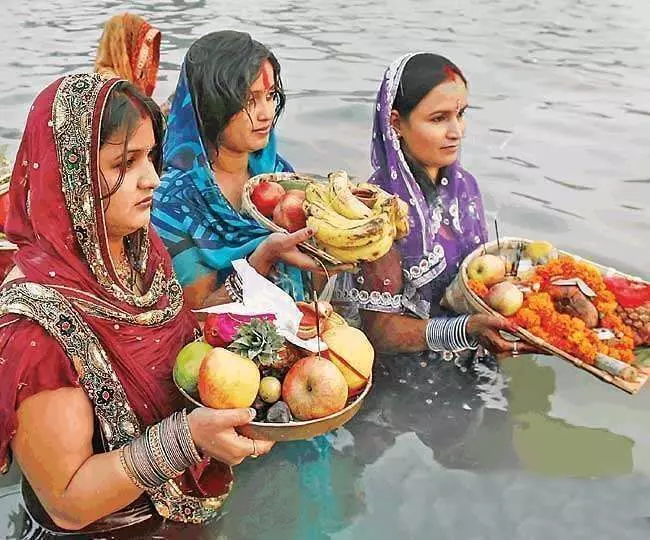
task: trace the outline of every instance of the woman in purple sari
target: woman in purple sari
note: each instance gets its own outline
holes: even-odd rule
[[[363,327],[377,349],[386,352],[444,351],[445,355],[474,350],[481,344],[494,353],[528,351],[523,344],[516,345],[503,339],[498,330],[512,330],[506,320],[487,315],[456,315],[445,311],[439,304],[445,290],[453,280],[463,259],[487,238],[481,195],[475,178],[458,164],[460,145],[465,129],[464,114],[468,106],[467,81],[459,68],[446,58],[430,53],[416,53],[401,57],[387,68],[377,96],[372,143],[372,165],[376,169],[369,181],[399,196],[410,205],[411,234],[396,243],[388,254],[374,263],[365,264],[358,275],[346,275],[337,292],[337,300],[354,305],[359,309]]]

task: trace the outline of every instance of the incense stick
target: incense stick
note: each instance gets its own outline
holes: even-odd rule
[[[318,296],[316,291],[314,287],[313,292],[314,302],[315,306],[316,318],[317,342],[318,350],[318,356],[320,359],[321,353],[321,349],[320,326],[320,318],[318,302]]]
[[[498,223],[496,218],[495,217],[494,223],[495,227],[495,231],[496,235],[497,247],[500,254],[500,239],[498,227]]]

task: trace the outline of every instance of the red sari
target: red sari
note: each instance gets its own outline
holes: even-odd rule
[[[170,374],[178,351],[199,334],[192,312],[183,307],[182,290],[174,275],[170,258],[152,227],[139,230],[127,238],[130,259],[144,277],[145,293],[135,296],[118,278],[108,250],[106,228],[101,205],[98,166],[100,121],[111,89],[117,81],[104,81],[97,75],[73,75],[52,83],[36,99],[28,116],[26,128],[15,162],[10,189],[10,210],[6,225],[7,237],[19,247],[14,261],[26,278],[6,284],[0,292],[0,385],[0,470],[9,464],[9,443],[17,428],[16,410],[24,399],[39,392],[69,386],[83,386],[94,405],[103,446],[95,451],[111,450],[118,447],[184,405]],[[203,462],[176,481],[183,493],[193,495],[186,501],[175,491],[176,502],[188,502],[183,508],[187,519],[181,519],[160,502],[164,494],[149,494],[162,516],[183,521],[203,521],[215,513],[229,490],[232,478],[230,468],[215,462]],[[207,501],[208,512],[202,506],[201,515],[189,515],[189,507]]]

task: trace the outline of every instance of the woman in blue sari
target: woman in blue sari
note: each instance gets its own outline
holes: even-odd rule
[[[213,304],[223,292],[219,287],[228,282],[233,260],[248,257],[252,266],[265,275],[274,273],[277,281],[297,299],[301,299],[303,290],[300,269],[318,270],[316,263],[294,247],[286,251],[287,235],[272,235],[251,218],[240,213],[243,185],[252,176],[263,173],[293,171],[291,167],[277,152],[273,129],[284,107],[285,101],[278,61],[271,51],[244,32],[222,31],[205,35],[190,47],[183,64],[168,121],[168,130],[164,145],[164,171],[159,189],[155,192],[152,221],[172,257],[175,271],[184,289],[186,301],[193,307]],[[273,265],[278,260],[291,266]],[[308,236],[311,231],[303,231],[302,236]]]
[[[247,257],[252,266],[266,274],[275,258],[293,266],[276,265],[276,281],[296,299],[301,299],[303,289],[300,272],[296,267],[314,271],[320,270],[311,258],[292,249],[284,251],[294,235],[279,238],[239,212],[243,185],[251,176],[262,173],[292,171],[291,167],[277,152],[273,129],[285,103],[278,60],[268,49],[244,33],[223,30],[203,36],[190,47],[184,62],[170,112],[164,150],[165,171],[155,195],[152,221],[171,255],[177,276],[183,286],[186,300],[193,306],[216,304],[223,289],[215,291],[230,274],[232,260]],[[331,489],[331,444],[327,437],[282,445],[276,456],[298,468],[300,480],[300,506],[297,510],[299,538],[315,538],[313,512],[315,508],[333,522],[342,511]]]

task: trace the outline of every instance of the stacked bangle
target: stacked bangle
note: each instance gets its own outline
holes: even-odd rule
[[[475,349],[478,345],[478,341],[469,339],[467,335],[466,328],[470,315],[462,315],[464,316],[450,318],[440,317],[430,319],[426,327],[425,335],[428,348],[433,351],[460,351],[468,349]]]
[[[187,468],[200,462],[201,458],[192,439],[186,410],[182,410],[171,415],[157,424],[148,427],[144,434],[140,437],[131,441],[121,448],[120,458],[123,467],[128,476],[135,485],[141,489],[155,489],[168,481],[181,475]]]
[[[225,280],[224,285],[225,289],[232,301],[237,302],[242,302],[243,298],[243,283],[241,278],[236,271],[228,275],[228,276]]]

